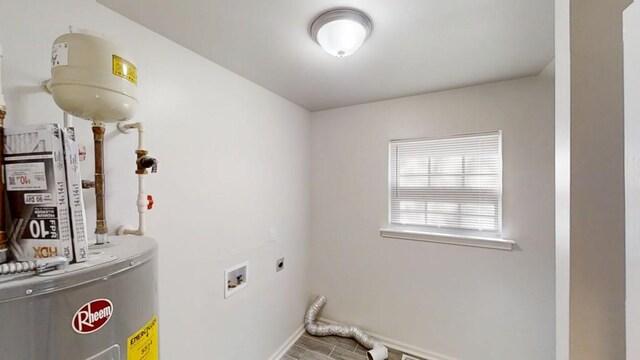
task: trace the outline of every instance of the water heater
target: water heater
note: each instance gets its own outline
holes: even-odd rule
[[[159,328],[157,286],[157,246],[154,240],[143,237],[127,236],[123,237],[112,237],[110,244],[91,247],[89,262],[70,264],[67,268],[37,275],[32,273],[17,274],[0,277],[0,360],[158,360]]]
[[[51,80],[48,85],[56,104],[66,112],[78,117],[96,122],[111,122],[124,121],[132,118],[138,105],[137,92],[138,77],[135,63],[128,51],[122,46],[103,37],[81,32],[72,32],[59,37],[53,42],[51,60]]]

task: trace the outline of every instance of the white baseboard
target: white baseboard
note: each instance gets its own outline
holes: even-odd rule
[[[287,352],[296,342],[303,334],[305,330],[304,329],[304,325],[301,325],[285,342],[268,360],[278,360],[286,354]]]
[[[397,340],[393,339],[377,334],[370,332],[368,332],[369,335],[377,339],[385,345],[385,346],[429,360],[458,360],[458,359],[435,352],[422,349],[418,347],[407,344]],[[330,319],[324,318],[319,318],[318,321],[325,322],[331,324],[343,324],[341,323]]]

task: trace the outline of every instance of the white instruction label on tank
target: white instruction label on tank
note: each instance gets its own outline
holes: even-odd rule
[[[47,182],[45,170],[45,164],[42,162],[37,162],[33,163],[6,164],[5,168],[7,183],[7,191],[43,190],[47,190]]]
[[[24,196],[24,203],[29,205],[40,204],[49,204],[53,203],[53,197],[51,193],[25,193]]]
[[[52,50],[51,61],[51,67],[63,66],[68,65],[68,56],[69,44],[66,42],[57,43],[53,44]]]

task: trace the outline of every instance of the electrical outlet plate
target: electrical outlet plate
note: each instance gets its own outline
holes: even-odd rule
[[[276,272],[279,272],[283,270],[284,268],[285,262],[284,264],[285,257],[278,259],[276,263]]]

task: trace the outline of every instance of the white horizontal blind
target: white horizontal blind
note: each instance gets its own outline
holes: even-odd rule
[[[496,132],[435,139],[392,141],[389,148],[389,223],[397,225],[416,226],[440,230],[445,229],[476,232],[498,235],[501,231],[502,164],[501,147],[501,132]]]

